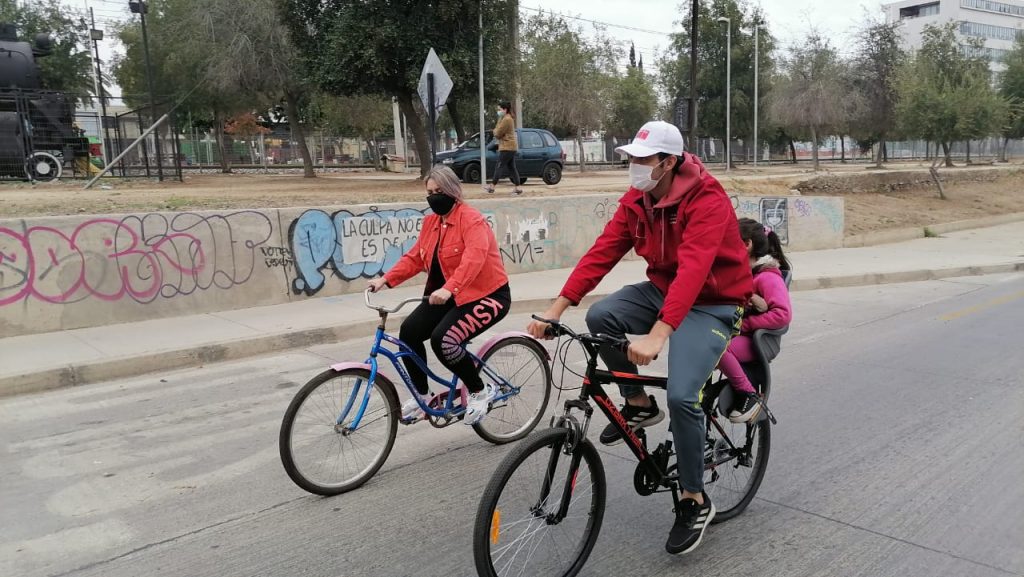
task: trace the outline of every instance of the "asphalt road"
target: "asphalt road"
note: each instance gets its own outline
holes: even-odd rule
[[[872,287],[795,293],[796,321],[774,366],[773,409],[777,417],[767,475],[756,500],[740,518],[711,528],[699,550],[682,558],[667,555],[662,547],[672,521],[669,496],[640,497],[631,490],[633,466],[622,446],[602,452],[610,486],[604,526],[596,548],[581,575],[703,575],[980,577],[1024,574],[1024,355],[1020,354],[1024,309],[1024,275],[1016,274]],[[401,428],[394,452],[379,474],[358,491],[330,499],[309,495],[291,483],[279,463],[276,439],[282,413],[299,386],[332,360],[363,358],[368,343],[358,341],[0,401],[0,576],[52,576],[313,577],[474,575],[471,545],[472,521],[483,486],[508,448],[490,446],[461,424],[437,431],[424,424]],[[510,329],[526,324],[523,315],[505,320]],[[582,324],[582,314],[574,311],[565,320]]]

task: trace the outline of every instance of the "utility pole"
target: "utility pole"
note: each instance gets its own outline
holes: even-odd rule
[[[146,73],[149,93],[151,121],[155,124],[157,119],[156,113],[155,94],[149,48],[145,14],[148,12],[148,6],[144,0],[129,0],[129,8],[132,13],[136,13],[140,15]],[[157,163],[158,180],[162,182],[163,180],[161,143],[159,130],[156,130],[155,136],[155,151]]]
[[[89,8],[91,26],[90,31],[90,37],[93,43],[94,53],[95,73],[95,83],[97,96],[100,102],[101,108],[100,124],[98,132],[101,139],[101,149],[104,166],[106,166],[109,155],[107,148],[109,139],[105,120],[107,116],[105,92],[102,77],[102,72],[98,47],[98,41],[103,39],[103,31],[96,29],[93,7]]]
[[[487,180],[486,150],[485,133],[486,129],[485,120],[485,108],[484,69],[484,39],[483,16],[483,0],[478,3],[479,21],[478,71],[479,97],[479,138],[481,187],[484,187]]]
[[[725,109],[726,125],[725,152],[726,172],[731,172],[731,20],[726,17],[719,17],[718,22],[727,25],[726,75],[726,111]]]
[[[758,86],[759,72],[759,33],[760,25],[759,21],[755,21],[754,26],[754,121],[753,128],[754,152],[753,167],[757,168],[758,157],[760,150],[758,146],[758,115],[759,93]]]
[[[692,0],[690,32],[691,41],[690,66],[690,104],[688,108],[689,142],[688,149],[693,154],[697,154],[697,68],[698,64],[697,51],[699,7],[699,0]]]
[[[513,0],[513,41],[515,57],[515,122],[517,130],[523,128],[522,80],[521,75],[522,71],[519,32],[519,4],[518,0]]]

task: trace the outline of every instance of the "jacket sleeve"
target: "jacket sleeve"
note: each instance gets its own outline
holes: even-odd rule
[[[420,255],[420,251],[422,240],[422,231],[413,247],[399,259],[391,269],[382,276],[390,287],[396,287],[417,274],[425,270],[425,264]],[[427,230],[428,222],[424,221],[423,230]]]
[[[675,278],[670,285],[662,308],[659,314],[659,319],[677,329],[693,305],[708,279],[712,266],[722,244],[729,220],[736,218],[731,205],[725,195],[711,194],[700,194],[685,207],[687,220],[677,252],[677,270]]]
[[[792,308],[789,293],[782,278],[778,275],[771,273],[763,273],[758,275],[757,284],[755,291],[764,298],[769,308],[764,312],[756,315],[745,316],[742,322],[741,333],[751,333],[759,329],[779,329],[789,325],[792,320]]]
[[[493,138],[500,140],[505,137],[508,133],[508,127],[507,116],[501,118],[496,125],[493,134]]]
[[[627,211],[620,202],[617,210],[593,245],[577,264],[567,280],[560,294],[576,305],[591,291],[595,288],[607,274],[628,252],[634,246],[628,223]]]
[[[463,232],[462,239],[465,247],[458,266],[446,282],[443,287],[454,294],[458,294],[464,287],[471,285],[477,277],[488,257],[490,242],[494,234],[484,218],[473,218],[467,225]]]

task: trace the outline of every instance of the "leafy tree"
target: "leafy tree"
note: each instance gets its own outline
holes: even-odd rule
[[[574,136],[581,152],[583,148],[582,138],[587,131],[599,129],[608,115],[607,103],[614,84],[614,47],[604,38],[587,39],[579,29],[568,24],[566,20],[553,14],[540,13],[527,19],[523,32],[524,62],[523,92],[528,103],[527,110],[533,110],[547,121],[547,125],[565,127]],[[580,155],[580,171],[586,171],[586,162]]]
[[[0,0],[0,22],[12,23],[16,26],[20,38],[31,42],[37,34],[48,34],[53,41],[51,53],[37,60],[42,88],[66,93],[75,101],[89,100],[95,92],[93,80],[93,69],[90,58],[91,44],[88,24],[83,13],[68,7],[59,0],[36,0],[32,2],[17,2],[13,0]]]
[[[421,176],[429,170],[430,146],[422,115],[416,108],[418,80],[428,51],[433,47],[455,82],[457,116],[462,102],[468,102],[469,86],[476,87],[479,9],[484,9],[485,43],[490,51],[507,44],[507,23],[513,16],[513,1],[498,0],[482,3],[477,0],[440,0],[436,2],[369,2],[362,0],[280,0],[294,39],[309,71],[311,80],[325,93],[341,96],[381,94],[395,97],[413,135],[421,163]]]
[[[1024,138],[1024,37],[1019,37],[1014,46],[1004,57],[1003,62],[1006,68],[1000,75],[999,84],[999,93],[1009,104],[1007,121],[1002,132],[1003,142],[1001,153],[1001,161],[1006,161],[1006,150],[1009,139]]]
[[[725,114],[727,30],[725,24],[718,22],[718,18],[725,17],[731,20],[731,137],[747,141],[753,133],[754,65],[754,26],[758,25],[759,111],[766,111],[774,74],[775,39],[769,32],[764,14],[757,8],[751,8],[744,0],[711,0],[701,3],[698,24],[698,48],[697,53],[698,135],[725,138],[726,121]],[[674,101],[677,97],[688,98],[690,94],[690,2],[685,2],[682,21],[684,25],[681,32],[674,34],[667,54],[660,63],[660,79],[663,91]]]
[[[641,68],[632,63],[635,59],[631,47],[629,65],[624,76],[615,79],[611,94],[612,98],[608,118],[605,125],[606,133],[617,138],[630,138],[645,123],[653,119],[657,111],[658,102],[651,79],[644,74]]]
[[[845,121],[849,109],[847,101],[851,96],[844,78],[844,69],[837,53],[827,40],[812,31],[802,44],[794,50],[784,66],[775,88],[775,95],[771,107],[771,114],[780,125],[792,132],[806,134],[812,143],[814,170],[820,169],[818,151],[821,138],[838,127]]]
[[[963,47],[955,32],[955,23],[941,26],[925,26],[922,47],[900,70],[898,77],[898,93],[897,116],[903,131],[909,135],[939,143],[943,149],[946,166],[953,166],[950,149],[953,142],[986,136],[994,133],[1004,127],[1008,111],[1007,102],[992,88],[987,62],[979,40],[968,39]]]
[[[877,149],[875,161],[878,168],[883,164],[884,144],[896,123],[896,105],[898,97],[896,83],[899,67],[907,58],[907,53],[901,46],[900,23],[880,23],[870,22],[861,28],[857,36],[857,51],[852,64],[852,79],[854,88],[861,96],[863,104],[850,124],[852,136],[863,146],[875,143],[882,143]]]

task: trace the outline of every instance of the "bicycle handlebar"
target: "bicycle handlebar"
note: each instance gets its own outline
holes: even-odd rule
[[[426,296],[407,299],[401,302],[391,309],[381,306],[373,306],[370,301],[370,296],[374,291],[368,288],[364,292],[364,301],[367,308],[390,314],[395,313],[402,309],[406,305],[412,303],[417,303],[426,302],[428,298]]]
[[[607,345],[626,353],[631,342],[627,339],[599,333],[579,334],[574,332],[570,328],[559,321],[543,318],[536,315],[531,315],[534,320],[545,323],[549,325],[545,330],[545,334],[553,337],[561,335],[566,335],[572,339],[593,344],[603,345]]]

